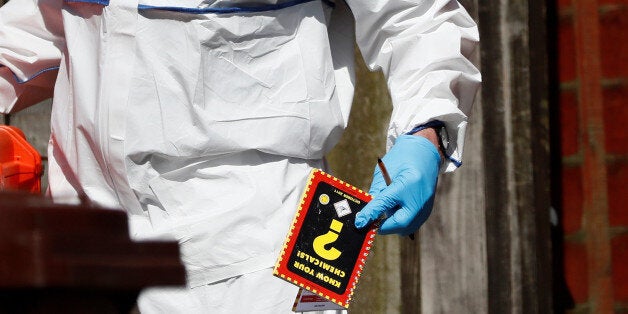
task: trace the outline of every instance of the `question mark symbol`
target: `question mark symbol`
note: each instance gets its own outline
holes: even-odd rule
[[[337,249],[333,247],[326,249],[325,246],[330,244],[336,241],[343,226],[343,223],[334,219],[333,219],[330,226],[331,230],[326,233],[315,238],[313,242],[314,251],[321,257],[328,260],[334,260],[340,257],[342,252]]]

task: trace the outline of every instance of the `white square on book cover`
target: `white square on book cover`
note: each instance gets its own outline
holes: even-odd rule
[[[338,217],[342,217],[352,213],[350,212],[352,212],[349,204],[346,198],[340,201],[335,203],[334,202],[334,207],[338,215]]]

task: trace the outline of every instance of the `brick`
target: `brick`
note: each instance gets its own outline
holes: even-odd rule
[[[576,303],[584,303],[588,301],[589,297],[588,291],[589,289],[588,275],[587,254],[585,244],[566,241],[564,244],[565,278],[569,289]]]
[[[605,146],[607,154],[628,154],[628,133],[626,130],[626,124],[628,120],[628,79],[622,83],[603,88],[604,114],[604,122]]]
[[[581,171],[580,167],[564,167],[562,170],[562,219],[563,231],[565,235],[576,233],[582,228],[583,202],[582,179]]]
[[[628,210],[626,210],[628,206],[628,195],[626,187],[626,183],[628,183],[628,163],[625,159],[623,162],[616,162],[607,166],[608,201],[609,211],[609,222],[610,226],[617,227],[621,226],[628,227]],[[628,268],[628,264],[624,265]]]
[[[612,253],[612,272],[614,296],[615,301],[618,302],[627,303],[628,301],[628,233],[623,235],[614,237],[611,241]]]
[[[561,14],[558,24],[558,45],[557,49],[558,55],[558,62],[559,82],[568,82],[576,80],[576,69],[575,42],[573,22],[572,15],[568,14]]]
[[[579,130],[578,106],[577,97],[574,91],[563,90],[560,94],[560,127],[561,155],[564,157],[570,156],[578,153],[579,149],[578,140]]]
[[[557,1],[558,5],[558,8],[561,9],[567,9],[571,8],[571,0],[559,0]]]
[[[628,25],[628,5],[616,5],[614,6],[607,6],[608,10],[602,10],[600,17],[600,35],[602,75],[606,78],[623,77],[628,76],[628,58],[625,57],[628,55],[628,37],[627,33]]]

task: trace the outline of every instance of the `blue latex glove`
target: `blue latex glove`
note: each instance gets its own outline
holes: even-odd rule
[[[403,135],[398,137],[392,148],[382,159],[392,180],[391,186],[387,186],[379,168],[376,165],[371,187],[369,192],[374,198],[361,211],[356,214],[355,227],[361,228],[369,224],[385,214],[385,218],[379,229],[379,234],[392,234],[411,235],[428,219],[432,209],[441,159],[436,147],[427,139],[421,136],[409,135]]]

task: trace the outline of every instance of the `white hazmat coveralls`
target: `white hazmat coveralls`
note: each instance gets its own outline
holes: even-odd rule
[[[128,213],[131,233],[135,239],[175,238],[181,244],[181,256],[187,271],[188,289],[147,292],[139,302],[141,311],[171,312],[174,307],[185,313],[236,313],[239,309],[273,313],[290,312],[297,288],[271,276],[270,268],[276,261],[307,177],[312,167],[322,168],[322,158],[339,139],[348,119],[353,93],[353,51],[354,33],[369,68],[384,70],[394,105],[388,136],[389,145],[417,125],[436,119],[446,123],[451,142],[448,152],[455,159],[461,158],[467,116],[481,77],[468,58],[478,40],[477,26],[457,1],[435,0],[352,0],[332,2],[317,0],[12,0],[0,9],[0,113],[15,112],[54,93],[49,148],[49,194],[58,202],[73,202],[83,195],[101,206],[124,209]],[[456,166],[448,161],[443,168],[451,171]]]

